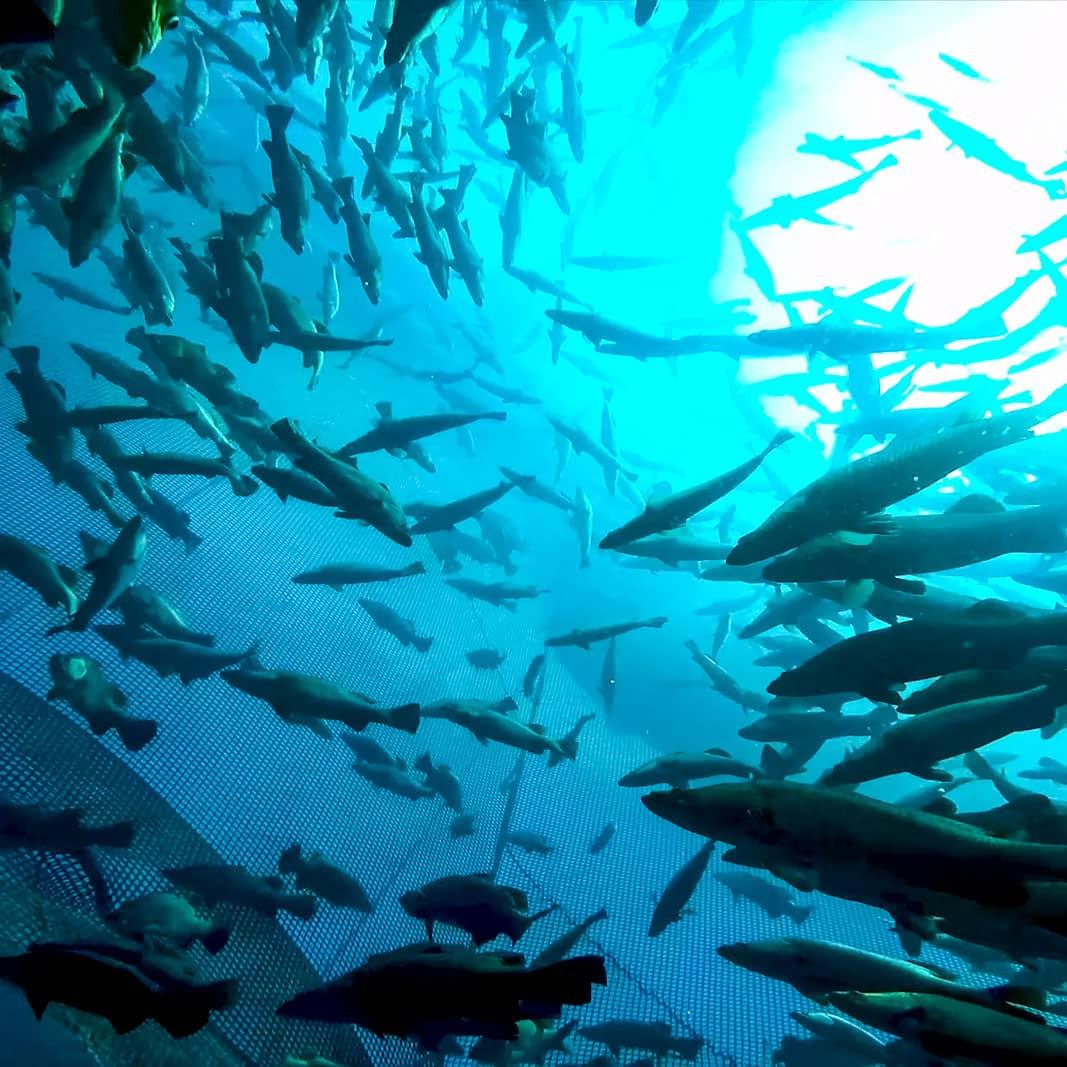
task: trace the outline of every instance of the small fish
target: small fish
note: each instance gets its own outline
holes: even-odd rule
[[[477,669],[485,670],[499,668],[506,658],[506,654],[497,650],[485,648],[466,652],[465,657],[470,664]]]

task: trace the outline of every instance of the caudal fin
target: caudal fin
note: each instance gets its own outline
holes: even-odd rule
[[[238,990],[236,980],[226,980],[203,986],[185,987],[162,991],[157,994],[157,1002],[153,1015],[172,1037],[179,1038],[188,1036],[198,1031],[208,1024],[211,1012],[228,1008],[236,1002]]]
[[[690,1061],[695,1061],[703,1048],[704,1044],[704,1039],[699,1037],[689,1038],[684,1038],[679,1037],[671,1039],[671,1044],[674,1052],[683,1059]]]
[[[420,561],[416,561],[404,569],[403,573],[407,576],[422,574],[426,573],[426,568],[423,562]]]
[[[151,719],[145,719],[125,718],[115,727],[127,751],[136,752],[143,748],[156,737],[158,730],[158,722]]]
[[[201,942],[208,953],[212,955],[216,955],[222,951],[228,942],[230,934],[230,929],[225,926],[218,926],[206,934],[201,938]]]
[[[283,874],[287,875],[296,873],[300,866],[301,852],[301,847],[299,843],[295,843],[287,848],[281,853],[278,863],[278,870]]]
[[[307,894],[289,894],[283,896],[278,903],[281,908],[299,918],[309,920],[315,915],[317,907],[317,901],[315,897]]]
[[[417,732],[420,722],[420,705],[416,703],[411,703],[395,708],[391,716],[391,724],[396,728],[412,734]]]
[[[419,652],[423,653],[427,652],[432,645],[433,641],[433,637],[421,637],[415,636],[412,642]]]
[[[814,910],[814,906],[794,906],[789,915],[797,925],[801,925],[810,917]]]

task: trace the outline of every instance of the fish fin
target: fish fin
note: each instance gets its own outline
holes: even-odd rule
[[[885,587],[901,593],[920,596],[926,592],[926,583],[917,579],[906,579],[893,576],[876,579],[877,583]]]
[[[866,547],[873,543],[875,535],[867,533],[862,533],[849,530],[842,530],[837,532],[833,536],[834,540],[847,545],[857,547]]]
[[[1044,990],[1024,985],[1006,984],[988,988],[988,993],[996,1000],[1008,1003],[1021,1005],[1043,1011],[1047,1005],[1047,997]]]
[[[1016,606],[1006,602],[992,598],[988,598],[970,606],[966,610],[966,614],[992,620],[1017,619],[1026,618],[1027,614]]]
[[[731,758],[731,754],[727,751],[721,748],[709,748],[705,750],[706,754],[718,756],[726,758]]]
[[[989,514],[1002,513],[1007,510],[1003,504],[988,495],[982,494],[970,494],[961,498],[946,510],[946,514]]]
[[[940,782],[947,782],[952,780],[952,776],[950,772],[932,766],[923,768],[911,768],[910,773],[925,780]]]
[[[860,608],[865,606],[869,601],[874,591],[875,583],[872,579],[850,579],[845,582],[843,602],[845,606],[852,608]]]

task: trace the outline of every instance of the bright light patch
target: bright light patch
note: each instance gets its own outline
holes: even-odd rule
[[[797,222],[785,229],[771,226],[749,232],[770,267],[780,294],[831,288],[841,296],[891,278],[915,285],[905,308],[911,321],[931,326],[950,325],[1032,273],[1030,286],[1018,286],[1017,299],[990,309],[990,319],[999,314],[1016,339],[976,349],[972,367],[928,362],[915,377],[916,387],[904,407],[939,407],[961,397],[972,372],[1008,379],[1013,391],[1029,391],[1036,403],[1067,382],[1067,358],[1062,354],[1012,373],[1011,366],[1061,344],[1067,322],[1067,298],[1057,305],[1054,285],[1033,253],[1017,254],[1022,240],[1067,215],[1067,200],[1053,200],[1045,189],[999,172],[953,147],[930,119],[930,108],[905,98],[905,92],[942,103],[952,117],[990,136],[1038,182],[1067,156],[1062,116],[1067,113],[1067,83],[1062,76],[1062,41],[1067,38],[1067,5],[1025,0],[1005,4],[943,0],[897,0],[892,4],[854,4],[824,26],[793,38],[779,55],[775,76],[766,89],[761,117],[738,154],[732,193],[744,215],[755,214],[783,194],[801,195],[845,181],[858,173],[839,162],[795,151],[808,132],[825,137],[871,138],[919,130],[921,135],[858,156],[868,169],[891,153],[899,162],[878,172],[858,193],[825,207],[822,213],[840,226]],[[782,307],[764,300],[740,271],[735,238],[727,231],[722,269],[710,288],[712,299],[749,294],[761,329],[787,325]],[[847,60],[850,54],[897,70],[902,80],[897,87]],[[988,83],[965,77],[937,59],[941,50],[961,58],[988,78]],[[959,379],[962,392],[921,392],[923,386]],[[904,290],[900,286],[871,300],[882,309],[891,308]],[[1053,264],[1067,260],[1067,240],[1045,249]],[[808,322],[816,317],[819,305],[807,300],[796,304]],[[1065,415],[1040,427],[1045,434],[1067,426]],[[745,381],[771,377],[745,364]],[[1028,327],[1040,315],[1040,328]]]

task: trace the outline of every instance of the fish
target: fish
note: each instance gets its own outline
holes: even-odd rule
[[[338,449],[339,454],[348,457],[383,450],[393,455],[404,455],[416,461],[432,474],[436,468],[422,450],[414,443],[424,438],[486,420],[503,421],[507,418],[506,412],[451,412],[435,415],[413,416],[397,418],[393,416],[393,405],[389,402],[380,402],[375,406],[380,418],[375,428]]]
[[[788,889],[759,875],[745,871],[724,870],[715,873],[714,879],[728,889],[734,902],[742,898],[756,904],[772,921],[787,916],[797,925],[801,925],[813,914],[814,906],[799,904]]]
[[[579,565],[583,568],[590,567],[590,553],[593,535],[593,514],[590,500],[580,485],[576,490],[574,502],[571,508],[571,521],[578,538],[579,556]]]
[[[393,13],[386,37],[383,61],[386,67],[401,63],[416,46],[433,35],[456,5],[454,0],[398,0],[393,7]]]
[[[620,778],[618,785],[630,788],[663,784],[681,788],[688,787],[690,782],[712,777],[726,776],[748,778],[756,776],[758,772],[755,767],[733,758],[723,749],[713,748],[703,752],[675,752],[656,757]]]
[[[901,699],[894,686],[963,670],[982,668],[1009,668],[1016,665],[1032,648],[1067,644],[1067,613],[1053,612],[1030,617],[999,601],[983,601],[958,613],[934,619],[917,619],[850,637],[819,652],[800,666],[784,672],[767,687],[770,693],[780,696],[811,696],[826,693],[855,692],[879,702],[898,704]]]
[[[963,497],[942,515],[894,516],[891,532],[867,535],[839,534],[811,541],[772,561],[763,569],[764,576],[771,582],[838,580],[857,582],[868,578],[909,592],[900,575],[938,572],[988,560],[1005,553],[1051,554],[1067,551],[1067,517],[1055,509],[1033,508],[1009,511],[995,501],[980,496]]]
[[[404,760],[398,758],[387,764],[365,761],[358,758],[352,769],[358,774],[377,788],[413,801],[437,795],[435,790],[426,785],[419,784],[411,775]]]
[[[505,478],[512,482],[528,497],[539,500],[569,515],[573,512],[575,505],[568,497],[540,481],[533,474],[523,474],[509,467],[501,466],[500,469]]]
[[[647,808],[676,825],[735,846],[742,853],[756,849],[764,862],[783,872],[789,868],[791,884],[802,883],[832,894],[847,887],[850,898],[878,899],[882,906],[894,907],[880,893],[867,897],[882,880],[891,879],[905,892],[937,894],[938,905],[948,908],[952,899],[995,907],[1026,902],[1025,879],[1061,880],[1067,870],[1067,851],[1056,847],[998,840],[956,821],[915,811],[826,786],[762,779],[753,783],[713,785],[695,789],[645,794],[642,800]],[[965,875],[962,863],[981,862],[985,871],[996,871],[996,877],[978,883]],[[751,812],[763,813],[757,821]]]
[[[297,994],[278,1007],[277,1014],[289,1017],[360,1025],[374,1033],[416,1039],[424,1048],[436,1051],[448,1035],[473,1035],[512,1040],[519,1036],[518,1023],[534,1004],[539,1018],[558,1016],[564,1004],[584,1004],[590,1002],[592,986],[607,984],[602,956],[577,957],[542,968],[525,968],[522,956],[515,953],[480,953],[462,946],[419,943],[371,956],[364,964],[334,981]],[[411,998],[411,988],[426,989],[426,996]]]
[[[551,965],[564,959],[589,932],[595,924],[605,921],[609,917],[606,908],[601,908],[573,926],[557,939],[551,943],[531,961],[531,966],[536,968]]]
[[[755,530],[741,537],[726,562],[737,567],[779,555],[814,538],[844,529],[864,533],[891,532],[893,522],[882,514],[884,509],[939,481],[943,476],[992,450],[1029,438],[1033,428],[1053,415],[1065,399],[1054,392],[1043,403],[986,419],[964,421],[935,435],[909,443],[908,447],[883,449],[821,476],[788,500]]]
[[[339,507],[338,516],[365,522],[402,547],[411,547],[412,541],[403,509],[386,487],[365,475],[354,465],[339,458],[306,439],[290,420],[283,419],[272,424],[271,428],[285,446],[289,449],[297,467],[320,481],[334,496]]]
[[[554,910],[552,906],[539,913],[528,914],[528,898],[522,890],[497,884],[488,873],[462,876],[448,876],[434,880],[417,889],[406,892],[400,898],[401,906],[408,915],[423,922],[428,939],[432,940],[434,927],[438,923],[460,929],[469,935],[477,948],[503,934],[514,943],[521,939],[531,926]]]
[[[505,837],[505,841],[526,854],[549,855],[556,851],[550,840],[543,833],[527,830],[511,830]]]
[[[503,481],[494,486],[444,504],[430,504],[424,502],[407,506],[407,511],[415,517],[416,521],[410,531],[416,534],[424,534],[450,529],[464,520],[478,516],[482,511],[499,500],[515,487],[511,481]]]
[[[671,877],[655,905],[648,932],[650,938],[656,938],[670,926],[680,921],[689,912],[688,905],[705,873],[714,851],[714,842],[710,842],[705,845]]]
[[[470,664],[477,669],[496,669],[505,661],[506,654],[494,649],[478,649],[465,653],[465,657]]]
[[[22,990],[37,1018],[41,1018],[49,1004],[56,1003],[105,1018],[120,1035],[136,1029],[150,1019],[157,1021],[172,1038],[188,1037],[209,1024],[213,1012],[231,1007],[237,997],[237,983],[230,979],[201,986],[181,979],[168,970],[149,965],[142,959],[139,947],[135,952],[113,944],[35,942],[22,954],[0,957],[0,978]]]
[[[381,299],[382,283],[382,256],[370,232],[370,216],[361,212],[355,202],[352,178],[336,178],[333,184],[341,202],[338,212],[345,225],[345,231],[348,237],[348,253],[344,259],[358,277],[368,300],[375,305]]]
[[[755,472],[770,453],[792,438],[792,432],[784,431],[774,437],[762,452],[730,472],[681,492],[654,496],[648,501],[642,514],[607,534],[600,542],[599,548],[609,549],[684,526],[688,520],[734,489]]]
[[[274,919],[280,910],[299,918],[309,921],[315,915],[317,904],[316,898],[308,894],[292,894],[287,892],[281,879],[274,876],[261,877],[253,875],[243,865],[202,864],[176,868],[168,868],[161,871],[162,875],[182,890],[195,893],[209,904],[224,903],[244,907]]]
[[[416,631],[413,621],[402,617],[393,609],[382,602],[366,598],[359,598],[358,603],[379,628],[390,634],[406,647],[413,647],[420,653],[427,653],[433,642],[433,638],[420,636]]]
[[[696,642],[689,640],[685,646],[689,651],[693,660],[704,674],[715,690],[747,711],[766,711],[769,703],[763,695],[746,689],[712,657],[702,652]]]
[[[669,1023],[627,1019],[616,1019],[578,1029],[578,1033],[587,1040],[606,1045],[612,1056],[617,1058],[624,1049],[650,1053],[654,1056],[675,1056],[695,1063],[705,1043],[704,1039],[699,1037],[684,1037],[674,1034]]]
[[[550,591],[533,586],[523,586],[502,582],[489,583],[467,578],[445,578],[446,584],[471,598],[502,607],[510,611],[515,611],[515,600],[535,599]]]
[[[42,272],[32,272],[36,280],[49,289],[60,300],[70,300],[93,309],[119,315],[129,315],[133,309],[128,305],[121,305],[105,300],[94,291],[67,280]]]
[[[229,480],[234,494],[240,497],[251,496],[258,488],[259,483],[250,476],[239,473],[232,465],[224,460],[181,453],[151,453],[144,451],[124,455],[116,459],[115,465],[121,469],[132,471],[146,477],[157,475],[195,476],[210,478],[220,477]]]
[[[365,913],[373,912],[373,905],[362,886],[356,879],[340,868],[330,863],[319,853],[315,852],[305,855],[298,842],[282,851],[277,868],[282,875],[292,875],[298,890],[311,893],[338,907],[350,908]]]
[[[210,955],[216,955],[226,947],[232,931],[230,927],[202,916],[185,897],[172,892],[158,891],[127,900],[107,916],[108,923],[122,935],[155,948],[170,946],[178,950],[187,950],[198,941]]]
[[[88,655],[68,654],[55,654],[48,660],[52,685],[45,698],[49,700],[61,700],[69,704],[86,722],[94,735],[101,736],[114,728],[127,751],[138,752],[154,739],[158,731],[158,724],[155,720],[136,718],[127,711],[128,697],[109,680],[99,662]]]
[[[270,128],[271,138],[262,144],[269,158],[274,188],[274,205],[279,212],[281,232],[284,240],[298,256],[303,252],[305,243],[304,233],[308,222],[310,198],[310,184],[306,172],[288,143],[286,130],[293,116],[293,108],[281,105],[269,105],[266,110],[266,117]]]
[[[768,714],[753,723],[747,724],[738,731],[739,736],[751,741],[789,744],[797,748],[813,745],[822,745],[825,741],[842,737],[878,737],[897,721],[896,709],[884,705],[864,715],[843,715],[837,712],[786,712],[778,714]]]
[[[248,650],[222,650],[200,643],[160,636],[149,630],[136,629],[124,624],[98,624],[93,627],[94,632],[112,645],[123,659],[133,658],[152,668],[163,678],[176,674],[184,685],[205,679],[237,664],[254,661],[258,657],[259,643],[254,641]]]
[[[359,734],[373,722],[410,733],[417,732],[420,719],[419,704],[411,703],[390,707],[381,706],[365,694],[345,688],[323,679],[291,671],[266,669],[253,657],[248,657],[241,666],[221,672],[221,677],[233,688],[268,703],[282,720],[291,724],[305,726],[321,736],[330,737],[326,722],[336,722]]]
[[[573,758],[576,751],[576,739],[564,744],[564,739],[550,738],[541,724],[525,724],[509,717],[506,712],[514,709],[514,701],[509,698],[495,704],[485,701],[452,699],[433,702],[422,707],[422,717],[445,719],[465,728],[483,745],[491,740],[536,755],[548,753],[551,766],[565,758]]]
[[[543,678],[545,662],[545,655],[542,653],[535,656],[531,661],[523,680],[523,695],[529,698],[535,694],[539,681]]]
[[[936,768],[941,760],[974,750],[1019,730],[1034,729],[1052,724],[1058,706],[1066,698],[1052,687],[1043,685],[1018,693],[984,697],[931,710],[892,724],[823,775],[819,782],[828,785],[855,783],[902,772],[918,773],[921,777],[951,779],[949,772]]]
[[[1029,1019],[1012,1018],[986,1007],[936,995],[907,992],[888,992],[874,993],[836,991],[827,997],[831,1005],[869,1025],[902,1036],[926,1051],[961,1059],[997,1057],[992,1062],[1034,1063],[1053,1062],[1067,1053],[1067,1037],[1060,1030]]]
[[[669,621],[666,617],[658,616],[653,618],[584,629],[576,629],[564,634],[547,638],[544,643],[546,647],[576,647],[588,650],[593,643],[614,638],[638,629],[659,629]]]
[[[459,781],[449,766],[443,763],[435,764],[427,751],[414,761],[414,768],[424,775],[424,784],[443,799],[447,807],[459,814],[463,812],[462,789]]]
[[[108,609],[136,580],[144,560],[147,541],[142,518],[136,514],[123,527],[103,555],[84,566],[93,575],[90,589],[68,621],[50,628],[46,633],[51,634],[67,631],[84,632],[98,614]]]
[[[385,582],[426,573],[425,565],[419,560],[404,567],[396,568],[384,568],[354,563],[344,563],[328,564],[293,576],[292,581],[299,585],[323,585],[337,592],[342,592],[345,586]]]
[[[131,820],[123,820],[109,824],[88,825],[81,809],[71,808],[50,810],[38,804],[24,804],[0,803],[0,850],[25,849],[47,852],[81,854],[90,848],[130,849],[136,835],[136,824]]]
[[[35,591],[47,607],[61,608],[68,619],[73,617],[79,606],[77,590],[79,575],[75,568],[56,563],[45,549],[10,534],[0,533],[0,569]]]
[[[1019,1010],[1012,1005],[1013,995],[1023,1000],[1034,999],[1021,989],[981,989],[963,985],[950,973],[931,965],[897,959],[834,942],[789,937],[780,939],[720,946],[718,953],[731,962],[790,984],[800,992],[819,1003],[825,1003],[828,996],[837,990],[846,989],[862,993],[906,993],[929,994],[993,1008],[1010,1015]]]
[[[423,195],[424,181],[421,175],[411,181],[410,213],[419,251],[416,256],[425,266],[438,293],[443,300],[448,298],[451,261],[437,228],[426,206]]]
[[[858,154],[887,147],[905,140],[919,140],[923,137],[921,129],[913,129],[903,134],[864,138],[847,138],[843,136],[828,138],[812,133],[806,133],[804,142],[795,149],[802,154],[819,155],[850,167],[861,172],[865,170],[863,164],[855,158]]]
[[[451,839],[455,840],[473,835],[476,831],[476,823],[475,816],[471,813],[464,813],[455,816],[450,823],[449,831]]]

